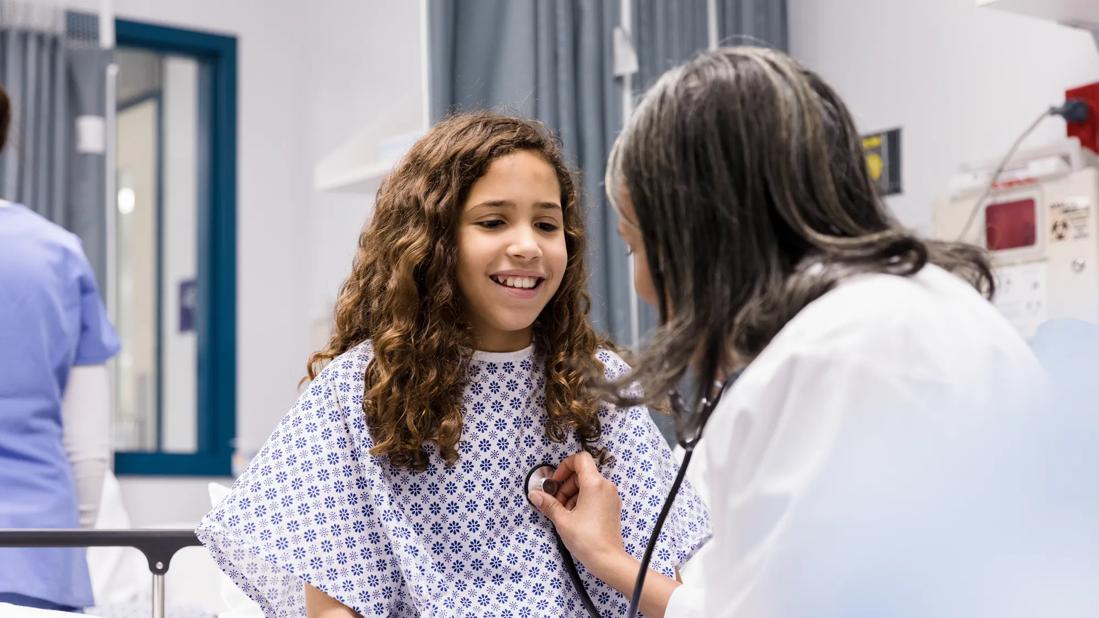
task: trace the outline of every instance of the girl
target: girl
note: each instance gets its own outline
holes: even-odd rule
[[[675,472],[671,453],[644,408],[600,407],[590,383],[599,373],[610,380],[625,374],[629,368],[602,344],[588,323],[582,216],[575,183],[554,140],[539,123],[490,114],[474,114],[443,120],[415,145],[379,191],[372,222],[360,238],[358,256],[337,302],[335,331],[327,348],[313,355],[309,365],[310,385],[236,484],[231,495],[204,518],[197,532],[223,569],[271,615],[582,616],[584,611],[556,548],[550,524],[525,501],[524,476],[534,465],[557,462],[577,448],[591,454],[622,490],[623,550],[640,555]],[[668,577],[709,538],[708,517],[695,492],[683,490],[658,548],[654,566]],[[586,588],[604,616],[625,613],[624,597],[583,571]]]

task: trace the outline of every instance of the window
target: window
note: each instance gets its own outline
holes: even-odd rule
[[[235,226],[236,42],[234,38],[123,20],[116,21],[115,94],[117,129],[115,137],[117,206],[111,213],[113,263],[109,299],[123,347],[114,362],[115,406],[114,430],[115,468],[121,474],[230,475],[232,446],[235,430]]]

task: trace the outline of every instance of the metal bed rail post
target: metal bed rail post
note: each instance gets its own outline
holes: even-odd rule
[[[46,529],[0,529],[0,547],[132,547],[138,549],[146,558],[152,577],[152,617],[165,618],[165,584],[164,577],[176,552],[185,547],[201,545],[193,530],[164,530],[146,529],[124,530]]]
[[[152,576],[153,583],[152,596],[152,612],[153,618],[165,618],[165,587],[164,574],[154,573]]]

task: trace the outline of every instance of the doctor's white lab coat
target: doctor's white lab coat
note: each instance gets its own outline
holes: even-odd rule
[[[938,267],[928,266],[912,278],[867,274],[846,281],[802,310],[760,354],[718,404],[687,474],[712,509],[713,539],[684,569],[684,584],[672,595],[667,618],[803,616],[944,616],[1077,615],[1055,611],[1056,587],[1034,576],[1051,565],[1050,544],[1032,534],[1040,517],[1023,487],[1042,485],[1030,464],[1021,461],[1035,402],[1040,404],[1046,377],[1026,344],[1002,316],[969,285]]]

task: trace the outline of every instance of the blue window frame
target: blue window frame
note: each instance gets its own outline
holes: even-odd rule
[[[158,450],[145,452],[116,452],[115,472],[124,475],[173,475],[218,476],[231,475],[236,416],[236,176],[237,43],[234,37],[224,36],[121,19],[116,21],[116,46],[191,57],[208,67],[210,99],[208,135],[200,136],[209,146],[205,172],[209,179],[206,198],[199,201],[198,218],[197,276],[199,281],[195,316],[197,344],[197,447],[193,453],[169,453]],[[160,423],[160,388],[158,388],[157,417]],[[158,248],[164,230],[157,230]]]

